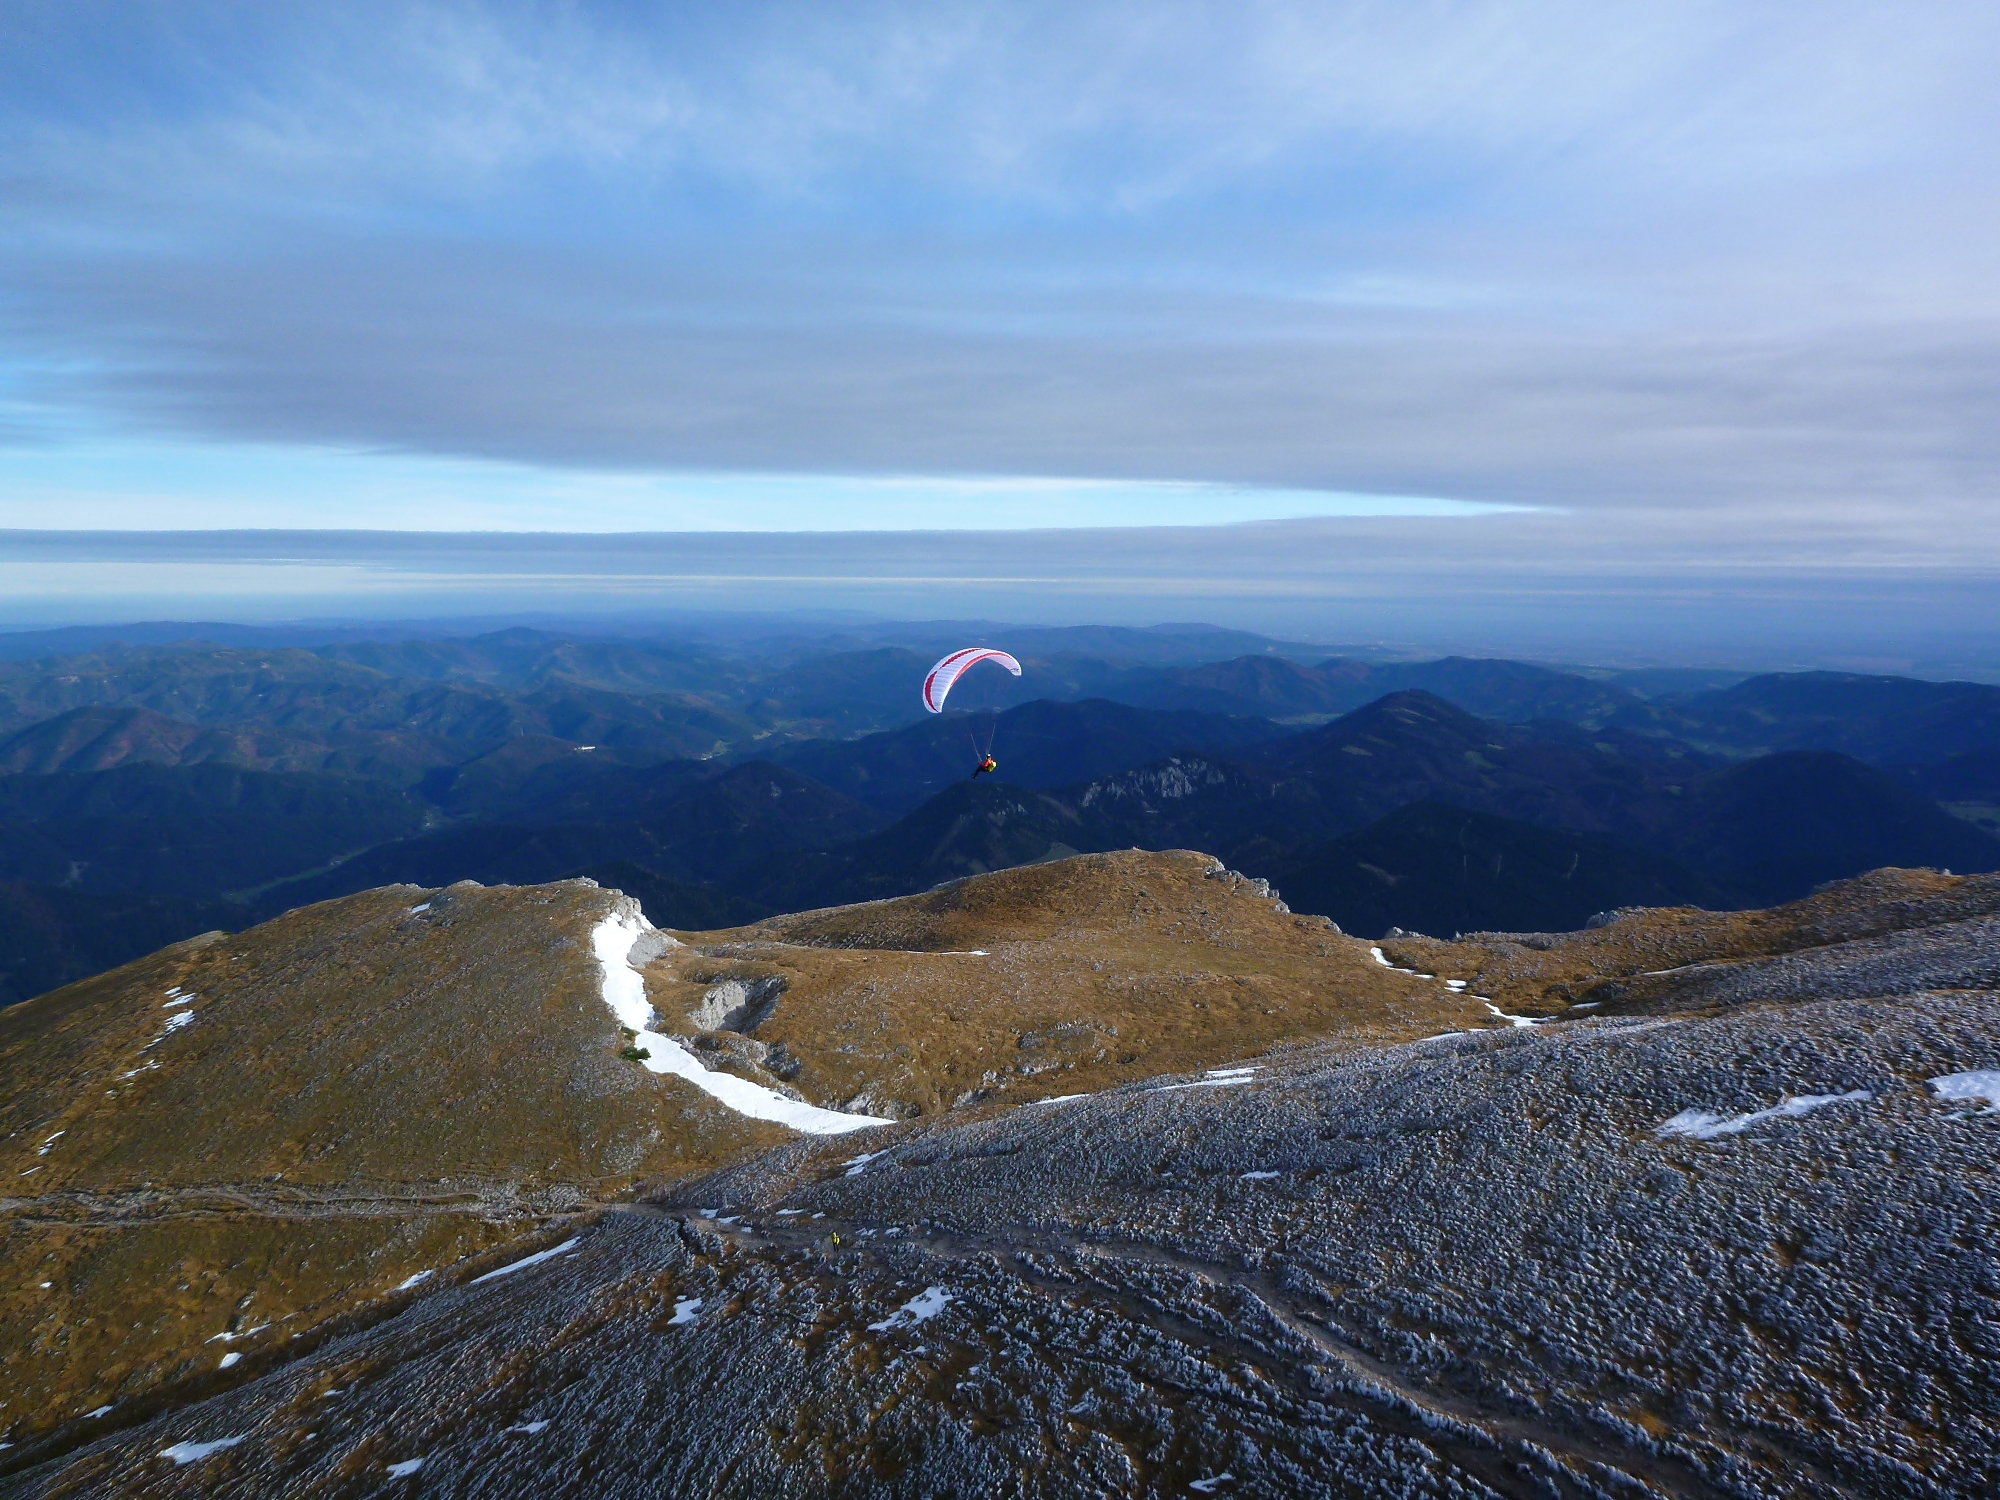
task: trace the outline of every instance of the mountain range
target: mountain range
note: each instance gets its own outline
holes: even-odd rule
[[[1077,784],[1038,788],[958,779],[899,819],[788,769],[754,761],[726,771],[678,763],[643,770],[615,767],[544,802],[519,824],[477,824],[390,843],[324,874],[271,891],[267,902],[293,904],[393,881],[427,884],[458,876],[514,882],[553,879],[610,861],[628,861],[684,883],[707,883],[766,910],[903,895],[970,874],[1098,849],[1200,847],[1298,894],[1303,906],[1360,931],[1439,922],[1440,897],[1357,876],[1390,841],[1403,841],[1403,864],[1441,879],[1466,835],[1432,819],[1387,819],[1422,803],[1482,814],[1476,839],[1503,873],[1484,883],[1466,878],[1450,901],[1455,926],[1556,925],[1635,900],[1749,906],[1801,896],[1817,884],[1890,862],[1974,871],[2000,866],[2000,843],[1872,768],[1842,755],[1805,751],[1731,763],[1642,736],[1556,724],[1511,727],[1477,719],[1426,693],[1395,694],[1328,725],[1285,736],[1258,729],[1236,758],[1182,753]],[[894,733],[812,751],[829,774],[863,787],[888,769],[949,744],[943,729]],[[996,740],[1017,724],[1058,749],[1106,716],[1130,739],[1136,711],[1090,704],[1032,706],[1000,715]]]
[[[1576,671],[1467,657],[1412,663],[1333,655],[1222,632],[1026,632],[1024,678],[973,674],[941,717],[922,713],[911,687],[946,628],[847,639],[804,633],[779,640],[580,638],[514,629],[473,637],[100,645],[83,655],[0,664],[0,882],[11,882],[10,993],[137,951],[116,929],[181,936],[385,883],[533,883],[611,870],[662,925],[702,925],[815,903],[901,895],[968,874],[1094,849],[1201,847],[1355,931],[1568,925],[1597,910],[1669,899],[1718,908],[1781,901],[1882,863],[1973,870],[2000,864],[1999,688],[1816,672],[1751,678]],[[973,784],[968,769],[989,744],[1001,770]]]

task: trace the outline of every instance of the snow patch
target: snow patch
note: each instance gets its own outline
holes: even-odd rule
[[[141,1049],[142,1052],[156,1045],[178,1030],[192,1022],[196,1014],[191,1010],[177,1012],[174,1016],[167,1018],[164,1029],[161,1034],[145,1044]],[[126,1077],[133,1076],[127,1073]]]
[[[436,1274],[434,1269],[428,1269],[413,1274],[397,1285],[396,1291],[401,1291],[410,1289],[419,1285]]]
[[[46,1156],[52,1148],[53,1143],[67,1133],[66,1130],[59,1130],[46,1140],[37,1151],[37,1156]]]
[[[842,1164],[849,1169],[842,1176],[853,1177],[860,1175],[872,1161],[886,1154],[886,1150],[872,1153],[862,1153],[853,1158],[848,1159]]]
[[[419,914],[431,909],[431,903],[426,902],[407,909],[410,914]]]
[[[1369,950],[1370,956],[1381,966],[1391,968],[1396,967],[1385,955],[1379,946],[1371,946]]]
[[[171,1459],[177,1467],[201,1460],[214,1453],[238,1446],[246,1440],[244,1436],[234,1436],[203,1442],[184,1441],[159,1451],[159,1457]]]
[[[1200,1087],[1220,1087],[1245,1084],[1255,1081],[1253,1077],[1261,1065],[1249,1065],[1216,1070],[1209,1070],[1203,1078],[1191,1082],[1166,1085],[1148,1091],[1153,1092],[1168,1092]]]
[[[941,1312],[951,1302],[957,1300],[941,1287],[932,1285],[906,1303],[886,1320],[869,1325],[869,1330],[887,1332],[902,1327],[915,1327]]]
[[[165,1000],[161,1008],[171,1008],[190,1004],[198,996],[194,994],[187,994]]]
[[[268,1322],[239,1333],[235,1332],[225,1331],[209,1337],[204,1343],[220,1341],[231,1342],[239,1338],[248,1338],[270,1326]]]
[[[2000,1113],[2000,1070],[1979,1070],[1939,1076],[1928,1080],[1931,1086],[1942,1098],[1971,1102],[1984,1101],[1989,1107],[1976,1113],[1987,1114]]]
[[[575,1237],[561,1244],[525,1257],[518,1261],[475,1278],[468,1284],[475,1285],[515,1273],[573,1250],[580,1243]]]
[[[401,1478],[417,1473],[427,1461],[427,1456],[387,1465],[388,1476],[392,1478]]]
[[[1282,1174],[1276,1171],[1252,1171],[1240,1174],[1239,1180],[1248,1181],[1266,1181],[1278,1179]]]
[[[535,1435],[546,1429],[550,1424],[549,1420],[543,1419],[506,1427],[503,1434],[512,1434]]]
[[[645,994],[643,975],[628,962],[632,948],[653,927],[641,913],[620,913],[606,918],[592,930],[592,948],[603,970],[603,998],[621,1026],[637,1034],[632,1045],[650,1054],[640,1062],[648,1071],[682,1078],[738,1114],[784,1124],[805,1134],[835,1135],[893,1122],[884,1118],[830,1111],[796,1100],[732,1074],[710,1070],[675,1041],[650,1030],[655,1016]]]
[[[242,1353],[233,1351],[224,1355],[219,1363],[218,1369],[228,1369],[240,1361],[242,1357]]]
[[[1507,1021],[1511,1026],[1519,1028],[1536,1026],[1542,1018],[1533,1018],[1504,1012],[1489,999],[1482,996],[1473,996],[1482,1003],[1490,1014],[1496,1018]]]
[[[1219,1486],[1225,1483],[1233,1483],[1234,1479],[1233,1472],[1227,1472],[1208,1478],[1191,1481],[1188,1488],[1200,1494],[1216,1494]]]
[[[1843,1094],[1793,1096],[1770,1108],[1734,1116],[1725,1116],[1694,1109],[1685,1110],[1660,1125],[1654,1133],[1659,1137],[1678,1136],[1712,1139],[1741,1133],[1767,1120],[1798,1117],[1837,1103],[1869,1101],[1874,1097],[1869,1090],[1854,1090]]]
[[[703,1300],[698,1298],[677,1299],[668,1326],[673,1326],[691,1324],[697,1321],[703,1305]]]

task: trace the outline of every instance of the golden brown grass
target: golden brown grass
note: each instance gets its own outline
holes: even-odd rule
[[[240,935],[180,944],[112,972],[0,1012],[0,1228],[7,1265],[23,1269],[0,1292],[0,1427],[45,1425],[178,1379],[208,1378],[231,1347],[246,1353],[232,1380],[254,1369],[254,1345],[202,1342],[247,1320],[284,1322],[283,1337],[383,1298],[410,1274],[449,1266],[562,1210],[649,1179],[698,1171],[788,1138],[782,1128],[744,1119],[623,1060],[587,935],[612,898],[586,885],[512,889],[379,890],[303,909]],[[164,1004],[173,987],[196,995],[190,1007]],[[168,1018],[191,1011],[194,1019],[168,1034]]]
[[[1367,944],[1334,934],[1321,919],[1283,914],[1246,884],[1208,877],[1216,862],[1196,852],[1128,852],[1081,857],[982,876],[930,894],[783,917],[727,932],[680,935],[689,946],[667,951],[648,968],[649,995],[668,1029],[686,1030],[709,985],[782,975],[788,987],[755,1036],[801,1063],[791,1083],[817,1102],[847,1103],[902,1116],[929,1115],[1002,1093],[1012,1101],[1098,1089],[1137,1078],[1223,1066],[1308,1037],[1383,1043],[1488,1023],[1484,1008],[1437,985],[1385,969],[1369,958]]]
[[[2000,905],[2000,875],[1952,876],[1934,870],[1885,868],[1838,884],[1802,900],[1763,910],[1715,913],[1691,908],[1649,908],[1592,931],[1555,935],[1547,946],[1525,946],[1502,935],[1473,934],[1455,943],[1426,938],[1384,941],[1384,952],[1398,963],[1468,982],[1470,989],[1491,997],[1506,1010],[1537,1016],[1560,1015],[1575,1003],[1589,1003],[1601,1014],[1642,1007],[1643,977],[1698,964],[1736,962],[1867,937],[1989,911]],[[1609,989],[1605,980],[1640,980]]]

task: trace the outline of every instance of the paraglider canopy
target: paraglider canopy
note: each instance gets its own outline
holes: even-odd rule
[[[992,660],[1018,678],[1021,674],[1021,666],[1011,655],[994,649],[973,647],[956,651],[942,658],[925,676],[922,692],[924,705],[931,713],[941,713],[947,696],[954,684],[967,669],[981,662]]]

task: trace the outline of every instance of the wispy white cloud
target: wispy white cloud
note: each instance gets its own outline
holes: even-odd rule
[[[920,5],[670,7],[17,5],[0,73],[1,441],[118,427],[224,444],[288,445],[604,471],[1073,476],[1506,500],[1628,520],[1587,545],[1634,545],[1666,516],[1718,563],[1755,557],[1991,559],[2000,486],[2000,263],[1992,7],[1688,3],[1622,10],[1579,3]]]

